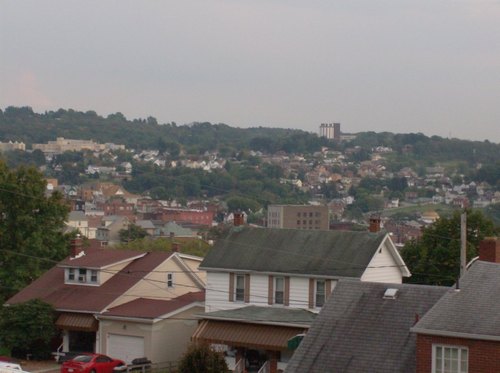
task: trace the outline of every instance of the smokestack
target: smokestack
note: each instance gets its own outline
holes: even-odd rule
[[[369,222],[369,231],[373,233],[379,232],[381,229],[381,220],[380,216],[371,216]]]
[[[82,240],[79,234],[76,237],[70,241],[70,255],[71,257],[75,257],[77,256],[83,251],[82,246]]]
[[[238,211],[233,213],[234,217],[233,225],[236,227],[237,226],[245,225],[244,224],[244,214],[240,211]]]
[[[496,263],[500,263],[500,238],[496,237],[488,237],[480,242],[479,249],[479,260],[491,262]]]

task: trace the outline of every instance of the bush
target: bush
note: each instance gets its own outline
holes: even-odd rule
[[[228,373],[230,372],[222,353],[215,351],[207,344],[194,344],[194,343],[189,346],[187,351],[182,358],[179,365],[178,373]]]

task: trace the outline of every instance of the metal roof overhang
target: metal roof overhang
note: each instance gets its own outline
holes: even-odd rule
[[[93,332],[98,330],[98,322],[93,315],[89,314],[69,313],[62,313],[58,318],[55,324],[58,328],[68,330]]]
[[[223,321],[209,320],[206,319],[201,321],[192,337],[192,341],[197,341],[210,343],[223,344],[235,347],[243,347],[257,349],[264,349],[274,351],[286,350],[288,347],[288,340],[296,335],[307,332],[307,328],[290,327],[282,326]]]

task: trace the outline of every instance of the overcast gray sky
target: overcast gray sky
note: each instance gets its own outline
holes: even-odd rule
[[[84,0],[0,0],[0,107],[27,105],[38,111],[72,108],[76,110],[94,110],[103,116],[119,111],[131,119],[153,115],[160,122],[174,121],[181,124],[197,121],[221,122],[238,127],[261,126],[296,128],[317,132],[321,122],[342,122],[342,132],[374,131],[409,132],[500,142],[500,1],[486,0],[342,0],[182,0],[176,1]]]

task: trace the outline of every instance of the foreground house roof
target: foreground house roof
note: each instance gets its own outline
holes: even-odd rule
[[[38,298],[52,305],[57,311],[69,311],[95,313],[101,312],[109,305],[137,283],[148,273],[173,254],[168,252],[152,252],[146,253],[142,252],[105,249],[87,250],[87,255],[74,260],[66,259],[62,261],[60,266],[55,266],[7,301],[6,304],[15,304]],[[116,273],[107,281],[99,286],[83,286],[76,284],[65,284],[64,273],[66,266],[91,266],[99,268],[124,261],[130,259],[130,263]],[[101,264],[99,258],[103,260]]]
[[[500,341],[500,264],[481,261],[475,261],[460,280],[459,289],[448,293],[412,328],[413,332],[424,334],[486,340]]]
[[[304,334],[317,315],[306,310],[269,307],[250,306],[237,309],[211,312],[198,315],[202,319],[192,337],[194,341],[219,344],[249,348],[274,350],[278,351],[287,349],[289,340],[299,334]]]
[[[386,233],[356,232],[258,228],[238,228],[233,229],[224,239],[219,239],[200,265],[200,269],[230,271],[237,270],[266,272],[271,273],[306,274],[322,276],[345,277],[361,277],[374,255],[381,246],[387,242],[393,256],[405,276],[410,275],[403,261]]]
[[[320,313],[314,322],[287,366],[286,372],[322,372],[415,372],[416,360],[415,354],[416,336],[409,331],[418,318],[425,314],[450,289],[443,287],[425,286],[402,284],[390,284],[340,280]],[[388,288],[397,290],[394,297],[384,296]]]
[[[173,299],[166,300],[139,298],[127,303],[112,308],[100,315],[99,318],[123,318],[146,319],[161,319],[166,318],[170,315],[185,309],[186,307],[196,305],[203,307],[205,298],[204,290],[199,292],[193,292],[185,294]]]

